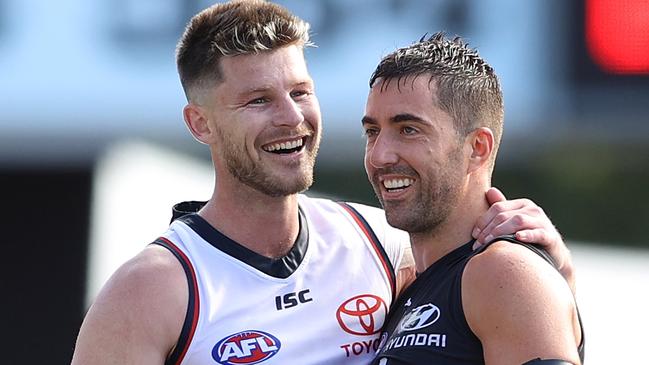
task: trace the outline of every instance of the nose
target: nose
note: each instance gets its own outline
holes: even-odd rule
[[[299,104],[288,95],[286,97],[281,99],[277,101],[275,108],[275,114],[273,120],[274,125],[279,126],[283,126],[294,127],[300,124],[305,120],[303,112]]]
[[[368,142],[366,150],[366,164],[375,168],[381,168],[396,164],[399,160],[396,143],[388,134],[382,134],[379,131],[379,135],[372,142]]]

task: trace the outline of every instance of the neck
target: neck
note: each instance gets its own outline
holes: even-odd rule
[[[433,230],[420,233],[411,233],[410,235],[417,272],[421,273],[437,261],[450,252],[468,242],[472,239],[471,233],[479,217],[487,211],[488,207],[485,197],[486,188],[482,189],[477,188],[471,191],[466,191],[464,195],[459,198],[456,208],[452,211],[445,221]]]
[[[216,185],[212,197],[199,213],[205,220],[222,233],[243,246],[263,256],[277,258],[286,255],[293,245],[299,233],[297,194],[281,197],[271,197],[240,183],[228,184],[222,178]]]

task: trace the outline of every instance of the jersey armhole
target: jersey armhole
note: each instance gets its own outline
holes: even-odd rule
[[[160,237],[152,243],[163,247],[167,249],[177,258],[184,270],[187,280],[189,291],[187,309],[183,325],[179,338],[174,349],[165,361],[165,365],[177,365],[181,364],[186,354],[197,327],[199,311],[199,299],[198,288],[195,271],[188,257],[174,244],[166,238]]]
[[[394,267],[385,249],[368,222],[358,211],[349,204],[342,202],[337,202],[352,218],[367,238],[378,257],[390,283],[393,303],[396,298],[396,276]]]

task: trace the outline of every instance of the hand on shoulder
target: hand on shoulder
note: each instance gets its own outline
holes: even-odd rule
[[[576,293],[576,279],[570,252],[558,231],[542,208],[529,199],[518,199],[508,200],[500,190],[492,187],[486,193],[486,198],[490,207],[477,221],[472,234],[476,241],[474,248],[489,242],[495,237],[503,235],[514,234],[516,238],[522,242],[541,245],[552,257],[561,273],[569,284],[573,293]]]
[[[577,348],[581,339],[574,298],[567,283],[553,267],[532,251],[521,245],[498,241],[471,259],[465,269],[462,280],[462,302],[468,324],[482,342],[486,363],[509,364],[519,364],[534,358],[559,358],[579,363]]]

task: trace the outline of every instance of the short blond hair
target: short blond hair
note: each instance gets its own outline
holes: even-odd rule
[[[232,56],[259,53],[294,44],[303,47],[312,45],[309,38],[309,24],[279,5],[261,0],[236,0],[225,3],[216,4],[198,13],[191,19],[178,43],[176,50],[176,62],[182,85],[188,100],[192,100],[198,92],[213,86],[223,78],[219,60],[225,56]]]

